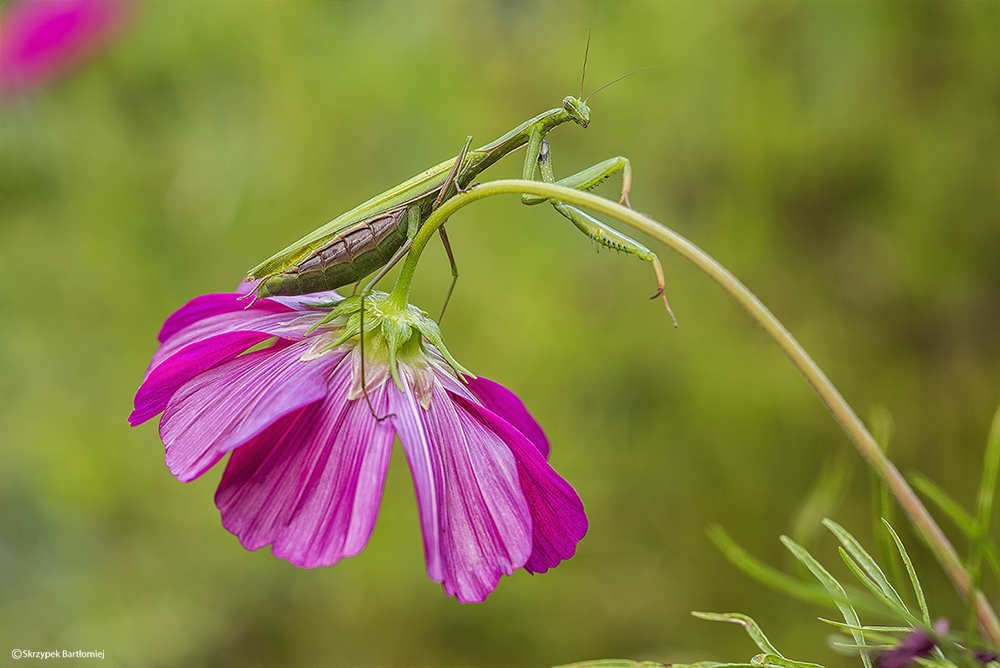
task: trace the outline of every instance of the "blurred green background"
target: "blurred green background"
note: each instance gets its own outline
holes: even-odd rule
[[[107,49],[55,84],[0,109],[0,551],[2,656],[12,649],[105,649],[105,666],[540,666],[615,655],[664,661],[746,660],[757,651],[739,628],[693,619],[689,610],[741,611],[754,616],[787,655],[837,666],[854,664],[825,648],[824,610],[789,600],[752,582],[726,563],[704,534],[716,520],[752,553],[795,571],[777,536],[791,532],[845,574],[813,514],[832,516],[872,546],[871,483],[858,455],[790,364],[715,284],[660,247],[679,330],[670,328],[647,263],[596,248],[549,207],[522,207],[516,198],[494,198],[463,210],[448,226],[461,276],[442,328],[450,349],[464,365],[517,391],[548,432],[554,467],[579,490],[591,522],[575,558],[544,575],[506,577],[485,603],[461,606],[426,578],[410,473],[397,447],[376,532],[363,554],[326,569],[301,571],[263,551],[248,553],[222,528],[212,498],[222,467],[187,485],[167,472],[155,421],[130,429],[126,420],[163,319],[197,294],[232,290],[248,268],[337,214],[458,151],[468,133],[479,146],[579,90],[584,44],[592,29],[586,91],[637,68],[655,65],[595,96],[591,127],[563,126],[550,135],[557,175],[566,175],[617,154],[630,157],[634,168],[633,205],[690,238],[732,270],[785,322],[864,418],[883,405],[896,421],[893,455],[902,470],[920,469],[971,507],[988,426],[1000,399],[1000,10],[997,2],[156,2],[139,5],[133,25]],[[902,519],[895,520],[925,579],[933,612],[963,621],[964,610]],[[412,301],[433,314],[439,309],[451,276],[436,241],[418,270]],[[850,477],[844,493],[805,505],[825,471],[847,466]],[[520,153],[482,175],[486,179],[520,175]]]

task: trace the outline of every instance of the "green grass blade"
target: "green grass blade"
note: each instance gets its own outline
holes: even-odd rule
[[[908,626],[870,626],[866,625],[856,626],[819,617],[818,620],[843,630],[856,630],[862,632],[866,640],[866,646],[871,652],[876,646],[883,645],[894,645],[898,644],[899,638],[895,634],[911,632],[912,628]]]
[[[912,631],[912,626],[893,626],[865,625],[857,626],[820,617],[817,617],[819,621],[826,623],[830,625],[846,629],[856,629],[868,633],[882,634],[883,633],[906,633]]]
[[[801,545],[808,546],[815,545],[822,531],[821,522],[823,518],[835,515],[846,497],[851,479],[853,457],[849,457],[847,450],[842,450],[825,461],[817,479],[805,500],[796,511],[790,530],[791,537]]]
[[[912,472],[910,476],[913,485],[930,500],[934,502],[956,525],[964,534],[971,537],[975,535],[977,524],[976,520],[956,501],[949,496],[944,490],[931,480],[919,472]]]
[[[908,622],[917,623],[918,621],[906,608],[897,601],[886,595],[876,582],[865,573],[861,566],[860,567],[842,546],[838,551],[847,566],[863,584],[891,610]]]
[[[754,664],[748,663],[729,663],[710,661],[704,661],[691,664],[668,664],[670,668],[757,668]],[[590,664],[585,663],[583,664],[574,664],[567,666],[556,667],[559,668],[576,668],[583,665],[586,668],[591,668]],[[646,665],[659,666],[662,664],[644,664],[636,664],[641,668],[645,668]]]
[[[830,641],[830,645],[839,649],[848,650],[860,651],[863,649],[870,651],[880,651],[892,649],[897,646],[897,643],[891,643],[875,645],[861,645],[844,642],[835,639]]]
[[[831,606],[835,604],[830,595],[823,587],[802,581],[764,563],[748,553],[730,537],[720,525],[712,524],[707,529],[708,536],[730,562],[745,573],[762,583],[799,599],[822,605]]]
[[[701,619],[734,623],[741,625],[759,648],[767,654],[783,657],[774,647],[754,620],[748,616],[738,613],[711,613],[692,611],[692,615]]]
[[[748,553],[728,535],[719,524],[711,524],[706,531],[709,537],[732,564],[761,583],[801,600],[829,607],[836,607],[836,600],[824,587],[800,580],[764,563]],[[885,608],[882,602],[860,590],[853,590],[849,599],[845,596],[844,601],[851,600],[856,607],[873,613],[884,614]]]
[[[638,661],[623,659],[600,659],[598,660],[590,660],[558,666],[554,668],[666,668],[664,664],[648,661]],[[728,664],[712,662],[701,662],[703,663],[690,664],[691,668],[722,668],[732,666],[741,666],[750,664]],[[674,668],[680,668],[679,664],[673,664]]]
[[[752,663],[729,663],[709,661],[704,661],[691,664],[669,664],[669,668],[756,668]],[[658,666],[661,664],[654,664]]]
[[[753,658],[751,663],[756,666],[776,666],[784,668],[824,668],[822,665],[813,663],[796,661],[788,659],[784,657],[772,654],[761,654]]]
[[[986,452],[984,458],[984,472],[978,496],[978,514],[979,522],[982,527],[987,528],[991,521],[997,482],[1000,475],[1000,409],[998,409],[993,420],[987,442]]]
[[[918,472],[913,472],[910,477],[914,486],[942,509],[961,531],[966,536],[976,544],[980,523],[938,486],[932,481]],[[985,543],[984,552],[984,557],[999,582],[1000,580],[1000,557],[997,552],[996,546],[985,536],[980,541]],[[984,482],[987,476],[984,472]],[[991,439],[993,438],[991,429]]]
[[[846,593],[838,581],[814,558],[803,548],[786,536],[781,536],[780,539],[793,554],[820,582],[835,598],[837,605],[848,624],[860,626],[860,621],[852,604],[847,599]],[[863,649],[858,650],[865,668],[872,668],[872,662],[867,652]],[[856,643],[863,648],[865,644],[863,634],[859,631],[852,630],[852,634]]]
[[[877,588],[873,588],[864,580],[866,586],[890,607],[908,619],[915,620],[896,590],[889,582],[882,570],[874,560],[855,538],[841,526],[832,520],[824,519],[823,524],[835,535],[852,558],[864,571],[870,580]],[[847,563],[848,559],[847,554],[841,554]]]
[[[882,481],[872,470],[871,474],[873,493],[874,517],[874,528],[879,556],[885,567],[889,580],[899,592],[904,591],[905,575],[898,553],[891,539],[882,529],[880,522],[881,518],[886,518],[891,522],[896,511],[895,501],[888,487]],[[895,425],[891,413],[884,405],[877,405],[872,410],[869,417],[871,432],[877,443],[888,458],[895,433]]]
[[[997,480],[1000,473],[1000,410],[999,408],[993,420],[987,442],[986,451],[984,457],[984,470],[978,495],[978,531],[975,538],[970,570],[974,581],[979,582],[980,569],[983,561],[991,551],[996,557],[996,552],[990,548],[988,537],[992,516]]]
[[[925,627],[931,628],[931,622],[928,609],[922,587],[917,576],[911,560],[902,542],[889,522],[883,518],[883,523],[886,529],[889,533],[895,544],[909,576],[922,616]]]

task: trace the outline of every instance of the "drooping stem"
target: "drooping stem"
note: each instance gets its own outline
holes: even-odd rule
[[[766,307],[734,276],[707,254],[682,236],[644,215],[597,195],[543,182],[523,180],[500,180],[481,184],[446,201],[429,218],[414,239],[391,298],[405,302],[419,256],[434,232],[457,210],[479,199],[500,194],[530,194],[552,199],[607,215],[640,231],[668,246],[704,272],[730,295],[782,350],[811,386],[871,467],[892,493],[959,592],[975,602],[979,626],[994,645],[1000,647],[1000,621],[984,595],[975,589],[954,548],[911,488],[840,393],[795,339]]]

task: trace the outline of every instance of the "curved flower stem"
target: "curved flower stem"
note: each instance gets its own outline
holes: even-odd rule
[[[500,194],[530,194],[552,199],[607,215],[632,227],[665,244],[704,272],[723,288],[774,341],[805,378],[871,467],[893,494],[958,590],[967,598],[974,598],[980,628],[995,646],[1000,647],[1000,622],[983,594],[975,589],[954,548],[895,466],[888,459],[873,437],[839,392],[796,340],[767,308],[737,279],[716,261],[688,240],[645,215],[594,194],[542,182],[522,180],[500,180],[481,184],[450,199],[431,215],[416,236],[393,292],[393,298],[405,302],[419,256],[433,233],[457,210],[479,199]]]

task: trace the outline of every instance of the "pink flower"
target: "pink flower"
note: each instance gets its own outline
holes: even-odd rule
[[[329,565],[360,552],[368,541],[376,519],[394,436],[399,435],[414,478],[429,576],[462,602],[483,601],[502,576],[520,568],[541,573],[572,556],[588,525],[578,494],[547,464],[548,444],[543,431],[512,392],[491,381],[466,374],[447,352],[434,323],[411,305],[395,311],[383,294],[365,298],[365,377],[370,408],[361,389],[358,298],[347,298],[330,309],[335,293],[321,293],[303,298],[269,298],[248,305],[238,294],[213,294],[194,299],[166,320],[159,337],[161,342],[137,394],[130,423],[136,425],[162,412],[160,427],[169,470],[183,482],[195,479],[232,451],[215,499],[224,525],[251,551],[270,544],[274,555],[306,568]]]
[[[32,87],[44,82],[72,66],[108,40],[122,24],[127,12],[125,3],[117,0],[16,0],[3,8],[0,14],[0,97]]]

